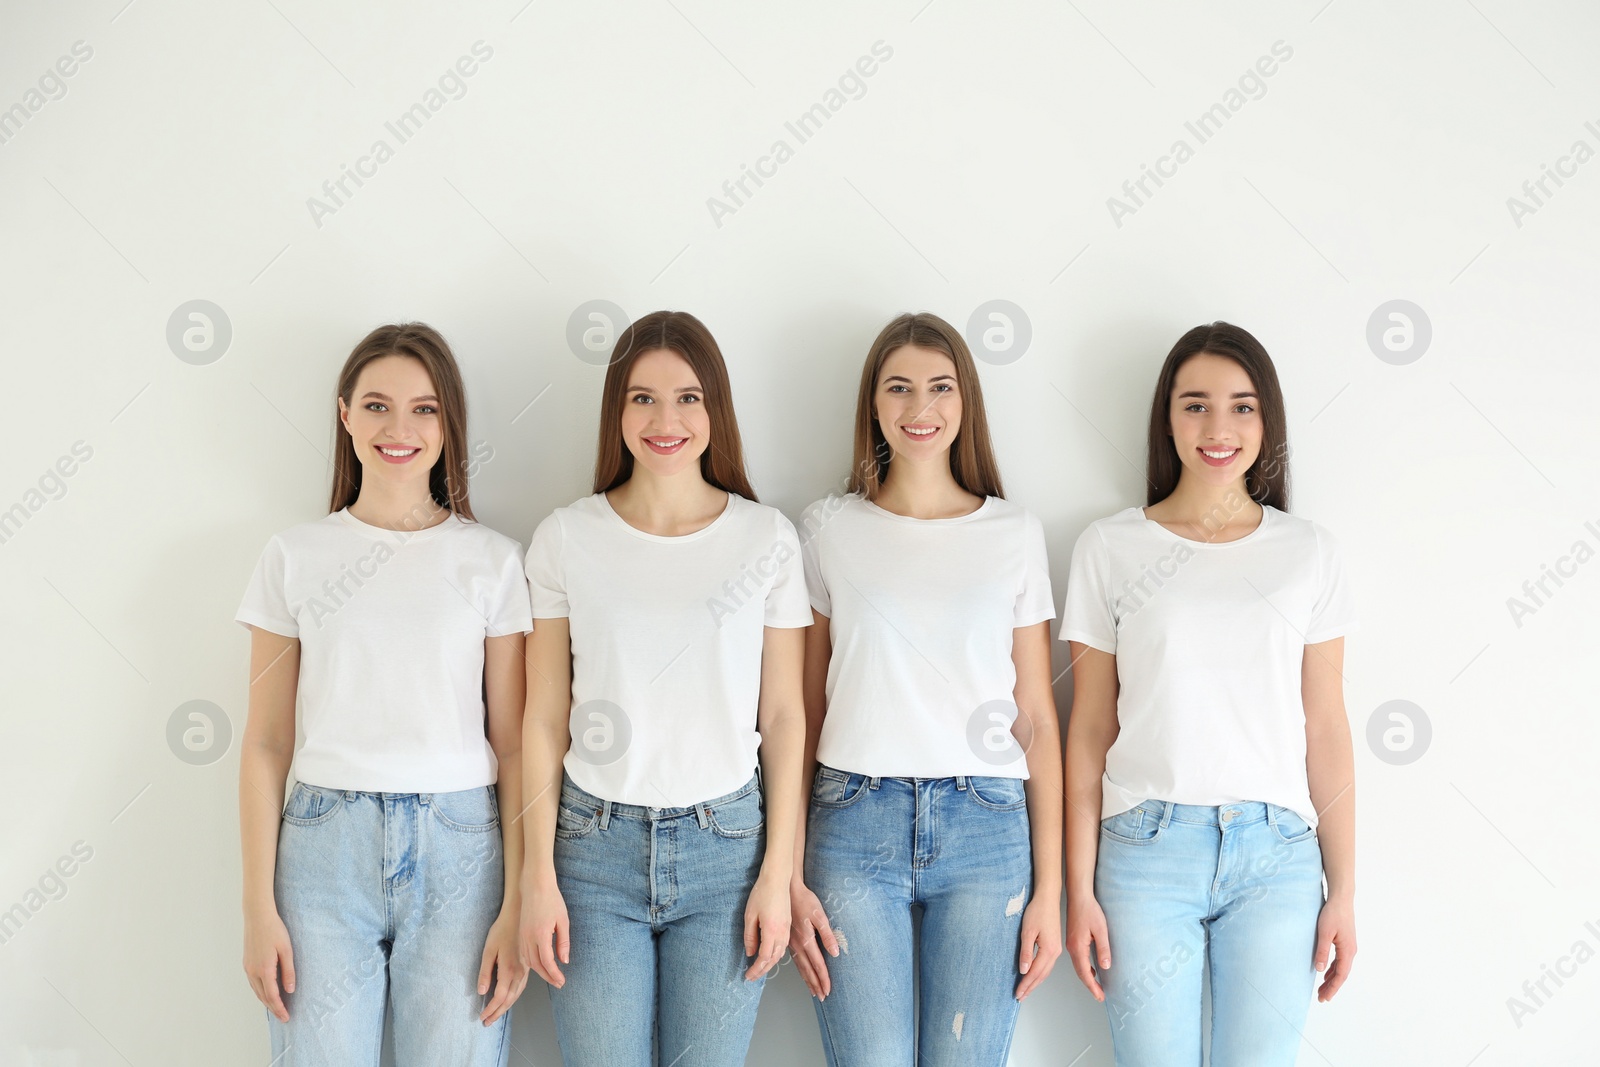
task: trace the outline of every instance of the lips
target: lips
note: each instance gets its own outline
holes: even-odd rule
[[[1196,451],[1207,465],[1215,467],[1224,467],[1232,463],[1237,457],[1241,449],[1236,448],[1216,448],[1210,449],[1198,448]]]
[[[926,441],[936,437],[942,428],[935,425],[911,424],[904,424],[899,427],[907,437],[915,441]]]
[[[680,451],[685,445],[688,439],[687,437],[644,437],[643,441],[653,452],[659,455],[673,455]]]
[[[385,462],[397,465],[407,463],[421,453],[422,449],[418,446],[388,445],[380,444],[373,447]]]

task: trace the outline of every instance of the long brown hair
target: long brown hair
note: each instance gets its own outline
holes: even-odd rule
[[[1287,512],[1289,496],[1287,427],[1282,393],[1272,360],[1260,342],[1246,330],[1221,320],[1189,329],[1174,345],[1161,368],[1151,405],[1147,460],[1148,505],[1154,505],[1175,491],[1183,468],[1170,434],[1172,397],[1179,368],[1196,355],[1207,354],[1232,359],[1246,371],[1253,383],[1264,428],[1260,452],[1245,477],[1247,491],[1254,501]]]
[[[644,315],[621,332],[614,346],[603,387],[602,404],[593,491],[600,494],[627,482],[633,473],[634,457],[622,440],[621,420],[631,368],[642,354],[663,349],[676,353],[688,363],[701,384],[709,417],[710,439],[700,459],[701,475],[707,483],[755,502],[757,498],[747,475],[726,366],[719,347],[708,329],[689,312],[663,310]]]
[[[439,402],[442,436],[442,453],[429,472],[429,490],[434,502],[466,520],[475,521],[468,496],[465,390],[456,360],[441,334],[423,322],[379,325],[353,348],[338,378],[337,395],[350,407],[361,370],[373,360],[394,354],[417,359],[429,373]],[[362,468],[349,433],[336,421],[330,512],[342,510],[357,501],[361,484]]]
[[[939,351],[952,360],[963,409],[957,435],[948,453],[951,471],[959,487],[978,496],[1004,497],[1000,474],[991,443],[978,373],[963,336],[941,317],[925,312],[900,314],[883,328],[869,349],[860,380],[855,426],[853,463],[847,486],[848,493],[861,493],[868,501],[878,496],[892,460],[892,451],[873,414],[873,401],[883,364],[893,352],[907,345]]]

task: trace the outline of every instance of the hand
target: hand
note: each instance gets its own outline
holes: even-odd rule
[[[1018,969],[1023,976],[1014,994],[1019,1003],[1048,976],[1062,952],[1062,940],[1059,892],[1038,894],[1031,899],[1023,914],[1021,930]]]
[[[1096,957],[1100,969],[1111,967],[1111,958],[1107,923],[1103,911],[1091,891],[1079,894],[1068,893],[1066,948],[1080,980],[1097,1001],[1104,1002],[1105,996],[1094,969]]]
[[[480,996],[488,994],[493,979],[495,987],[495,996],[480,1014],[480,1021],[486,1026],[492,1024],[508,1011],[520,996],[527,984],[529,968],[522,962],[518,942],[521,907],[515,903],[510,909],[503,909],[489,930],[480,967],[477,990]]]
[[[744,953],[756,958],[744,975],[747,981],[753,981],[770,971],[779,961],[790,936],[790,906],[787,875],[782,881],[764,874],[759,876],[747,903],[744,925]]]
[[[824,1000],[831,991],[831,981],[821,948],[836,958],[840,952],[837,939],[817,895],[797,878],[790,882],[790,904],[792,919],[789,942],[791,953],[799,973],[814,996]]]
[[[288,931],[275,907],[269,907],[248,915],[245,922],[245,944],[243,966],[252,989],[257,997],[280,1022],[287,1022],[289,1017],[279,991],[279,977],[281,972],[283,993],[294,993],[295,977],[292,948]]]
[[[1317,999],[1322,1002],[1330,1001],[1348,978],[1357,950],[1353,901],[1346,897],[1333,897],[1326,902],[1320,912],[1317,924],[1314,964],[1319,973],[1325,971],[1323,980],[1317,990]],[[1332,965],[1328,965],[1330,949],[1333,953]]]
[[[530,968],[550,985],[559,989],[564,985],[564,976],[556,962],[569,963],[570,943],[570,925],[566,905],[552,874],[541,882],[523,891],[518,946],[519,963],[524,967]]]

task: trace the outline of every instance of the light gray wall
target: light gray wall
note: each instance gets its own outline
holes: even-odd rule
[[[1600,512],[1593,473],[1598,162],[1562,163],[1578,142],[1600,149],[1593,5],[1325,0],[1199,4],[897,2],[738,6],[703,2],[418,4],[106,0],[91,4],[5,4],[0,108],[19,104],[0,147],[1,321],[8,393],[0,508],[22,507],[0,548],[4,690],[0,770],[14,804],[0,855],[0,909],[24,908],[0,950],[0,1062],[31,1065],[266,1064],[265,1020],[242,975],[235,789],[249,641],[231,617],[265,537],[326,507],[334,373],[355,340],[381,320],[424,318],[453,341],[469,379],[473,439],[493,448],[473,487],[481,519],[524,542],[541,516],[587,491],[601,371],[568,348],[567,320],[587,301],[693,310],[725,347],[757,489],[792,515],[843,476],[858,366],[876,329],[896,311],[926,308],[962,325],[988,300],[1014,302],[1032,327],[1019,359],[983,364],[983,382],[1010,495],[1045,519],[1059,596],[1073,540],[1090,520],[1142,499],[1142,423],[1158,362],[1186,327],[1221,317],[1254,330],[1277,360],[1290,408],[1296,510],[1333,528],[1346,545],[1365,628],[1348,642],[1347,692],[1359,777],[1359,963],[1336,1003],[1312,1006],[1301,1063],[1500,1065],[1592,1059],[1600,922],[1591,802],[1597,735],[1592,694],[1576,665],[1594,649]],[[1012,1063],[1110,1065],[1107,1021],[1064,964],[1024,1009]],[[788,966],[766,993],[751,1062],[785,1067],[822,1062],[807,994]],[[1421,358],[1394,364],[1368,345],[1369,320],[1394,299],[1420,307],[1432,331]],[[233,737],[190,765],[168,743],[168,725],[189,700],[214,704]],[[493,52],[404,144],[387,128],[480,40]],[[1422,709],[1432,730],[1405,764],[1367,734],[1382,705],[1398,699]],[[547,999],[536,983],[516,1010],[513,1063],[557,1062]],[[892,52],[803,144],[788,127],[879,42]],[[193,299],[216,304],[232,328],[228,347],[193,354],[167,336]],[[394,152],[330,214],[307,205],[382,138]],[[720,214],[707,201],[758,164],[771,175]],[[1229,117],[1204,143],[1186,125],[1218,103]],[[1548,566],[1568,572],[1536,605],[1522,590]],[[93,53],[57,84],[46,73],[80,41]],[[1133,200],[1122,187],[1159,163],[1171,176]],[[1523,187],[1547,166],[1569,172],[1534,201]],[[1272,75],[1228,94],[1281,41]],[[1193,158],[1160,162],[1182,138]],[[781,138],[793,157],[761,163]]]

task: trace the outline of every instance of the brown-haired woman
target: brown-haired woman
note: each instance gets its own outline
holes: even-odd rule
[[[1072,643],[1075,697],[1068,733],[1068,947],[1079,977],[1108,1010],[1118,1065],[1199,1063],[1203,1041],[1202,980],[1209,973],[1211,994],[1210,1061],[1286,1066],[1294,1062],[1317,971],[1327,969],[1316,995],[1329,1000],[1345,981],[1355,954],[1353,761],[1342,691],[1343,643],[1356,621],[1338,544],[1323,526],[1288,514],[1287,432],[1283,399],[1273,364],[1259,340],[1235,325],[1218,322],[1192,328],[1173,346],[1160,372],[1150,409],[1147,503],[1094,522],[1079,538],[1073,556],[1060,637]]]
[[[519,811],[524,636],[532,627],[519,543],[475,522],[468,499],[466,405],[459,368],[442,336],[422,323],[380,326],[354,348],[339,377],[331,513],[271,537],[235,618],[252,631],[249,714],[241,749],[240,794],[245,920],[244,968],[267,1011],[275,1064],[291,1067],[377,1063],[388,1007],[398,1067],[451,1063],[498,1067],[507,1061],[510,1009],[527,982],[516,945],[523,838],[499,822],[498,810]],[[297,698],[302,712],[304,744],[295,752]],[[296,786],[283,802],[291,755]]]
[[[779,510],[759,504],[747,479],[725,364],[712,335],[691,314],[661,311],[635,321],[618,337],[603,389],[594,492],[540,522],[525,561],[536,622],[530,649],[524,753],[527,780],[539,788],[525,819],[528,856],[521,938],[524,958],[549,984],[560,1047],[567,1067],[649,1067],[655,1036],[661,1062],[683,1067],[736,1067],[744,1062],[766,973],[778,962],[788,938],[789,893],[804,722],[801,692],[802,628],[810,624],[796,532]]]
[[[805,512],[803,553],[814,620],[806,654],[807,764],[819,763],[811,780],[792,893],[794,958],[813,995],[829,1064],[1004,1064],[1021,1001],[1048,975],[1061,951],[1061,762],[1051,681],[1048,621],[1054,614],[1042,525],[1032,514],[1004,499],[975,367],[962,336],[940,318],[924,313],[897,317],[883,329],[869,351],[860,382],[850,494],[818,501]],[[919,1003],[913,1004],[913,907],[923,910],[917,970]]]

